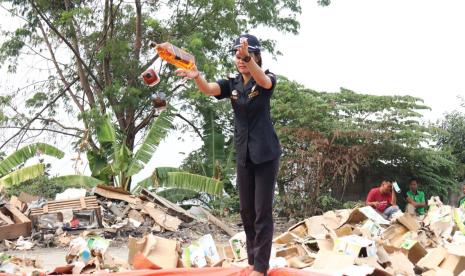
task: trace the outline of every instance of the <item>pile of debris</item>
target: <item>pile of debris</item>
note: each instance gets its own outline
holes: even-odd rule
[[[209,213],[206,209],[199,207],[193,207],[192,212],[188,212],[179,206],[148,190],[144,189],[139,196],[135,196],[124,190],[108,186],[99,185],[89,192],[84,189],[68,189],[64,192],[56,195],[56,199],[51,201],[22,193],[17,197],[13,196],[9,201],[0,205],[0,240],[11,240],[26,237],[35,244],[45,247],[58,246],[67,247],[72,238],[72,233],[92,229],[98,229],[102,236],[114,240],[127,241],[128,236],[141,237],[148,233],[155,233],[162,237],[178,239],[181,243],[188,243],[208,233],[214,232],[216,240],[226,241],[237,232]],[[15,245],[10,242],[3,245],[10,249],[15,249]],[[196,231],[191,231],[192,227]]]
[[[379,214],[369,206],[352,210],[343,210],[331,211],[319,216],[309,218],[293,226],[287,231],[274,239],[274,245],[276,252],[276,257],[284,257],[288,266],[309,271],[337,275],[465,275],[465,233],[464,229],[465,215],[465,210],[444,205],[436,198],[432,198],[429,202],[429,210],[425,218],[420,218],[399,212],[389,221]]]
[[[12,199],[1,208],[0,238],[13,239],[20,235],[16,242],[6,242],[11,249],[29,249],[32,243],[24,238],[32,231],[44,238],[51,235],[54,243],[69,248],[63,260],[67,265],[55,269],[52,274],[68,274],[114,272],[142,269],[163,269],[217,267],[248,267],[244,232],[237,233],[227,225],[200,207],[188,211],[147,190],[143,190],[139,196],[107,186],[98,186],[87,196],[86,191],[67,191],[55,202],[21,196]],[[399,212],[389,221],[369,206],[347,210],[337,210],[303,220],[274,238],[270,264],[270,268],[293,268],[310,274],[332,275],[465,275],[465,210],[441,204],[439,198],[433,197],[428,202],[429,206],[427,215],[421,218]],[[0,272],[34,271],[38,273],[46,273],[36,264],[30,265],[28,261],[4,256],[0,262]],[[123,260],[110,255],[108,249],[119,238],[127,238],[128,258]],[[224,236],[207,234],[213,224],[224,231]],[[79,236],[70,235],[68,230],[81,230]]]

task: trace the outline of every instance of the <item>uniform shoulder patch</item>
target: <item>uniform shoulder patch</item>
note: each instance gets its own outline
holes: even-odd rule
[[[268,70],[266,70],[265,73],[266,75],[272,78],[276,78],[276,75]]]

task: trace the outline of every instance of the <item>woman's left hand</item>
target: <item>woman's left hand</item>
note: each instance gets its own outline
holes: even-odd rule
[[[238,57],[243,58],[250,55],[248,49],[248,42],[246,38],[245,38],[239,43],[241,43],[240,47],[237,49],[237,53]]]

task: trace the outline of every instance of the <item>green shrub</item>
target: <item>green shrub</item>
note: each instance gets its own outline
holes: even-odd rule
[[[10,197],[13,196],[18,196],[22,191],[29,194],[46,198],[53,198],[54,200],[56,194],[62,192],[71,186],[64,186],[51,180],[47,175],[42,177],[36,178],[16,185],[12,185],[5,188],[6,195]]]

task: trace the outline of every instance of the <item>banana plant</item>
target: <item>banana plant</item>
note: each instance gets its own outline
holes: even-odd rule
[[[36,143],[24,147],[16,151],[4,159],[0,161],[0,187],[7,185],[15,185],[28,180],[44,175],[45,171],[45,165],[41,163],[23,167],[27,160],[36,156],[39,154],[43,154],[61,159],[65,155],[62,151],[55,147],[44,143]]]
[[[232,139],[227,144],[224,135],[221,131],[215,121],[213,112],[210,112],[206,118],[204,128],[206,133],[203,138],[206,156],[206,164],[208,164],[205,175],[210,176],[216,179],[229,178],[234,174],[234,143]]]
[[[123,137],[118,136],[109,117],[105,118],[99,126],[96,132],[98,140],[105,152],[95,152],[89,151],[87,154],[90,166],[93,176],[102,179],[112,176],[114,181],[114,185],[129,190],[132,177],[143,169],[150,161],[161,141],[166,137],[168,133],[173,127],[172,123],[176,115],[174,107],[168,106],[152,123],[141,145],[134,154],[127,147]],[[134,193],[145,187],[152,186],[161,187],[161,186],[182,188],[198,192],[204,192],[217,195],[221,194],[222,189],[222,185],[221,181],[200,175],[191,174],[174,168],[156,168],[153,175],[149,178],[142,181],[134,186],[132,190]]]
[[[169,194],[168,199],[177,202],[174,198],[185,197],[189,198],[195,196],[199,193],[205,193],[213,195],[221,195],[223,188],[222,182],[217,179],[197,174],[194,174],[182,171],[180,169],[171,167],[157,167],[151,176],[139,182],[132,190],[135,193],[139,192],[142,188],[147,188],[151,187],[158,188],[169,188],[162,191],[165,196]]]
[[[214,119],[214,114],[211,112],[204,116],[205,121],[203,126],[204,134],[202,137],[203,142],[203,146],[200,150],[199,158],[194,158],[195,168],[189,168],[190,171],[194,171],[199,174],[188,174],[180,172],[177,168],[164,167],[155,169],[151,177],[144,179],[135,186],[133,192],[137,192],[144,187],[161,187],[165,189],[157,191],[160,195],[174,202],[182,202],[186,200],[195,199],[202,201],[208,199],[201,195],[203,191],[210,195],[220,195],[223,191],[223,183],[228,183],[234,173],[234,168],[232,165],[234,162],[234,155],[233,140],[226,143],[225,138]],[[195,176],[196,181],[192,181]],[[197,183],[194,185],[190,184]]]

